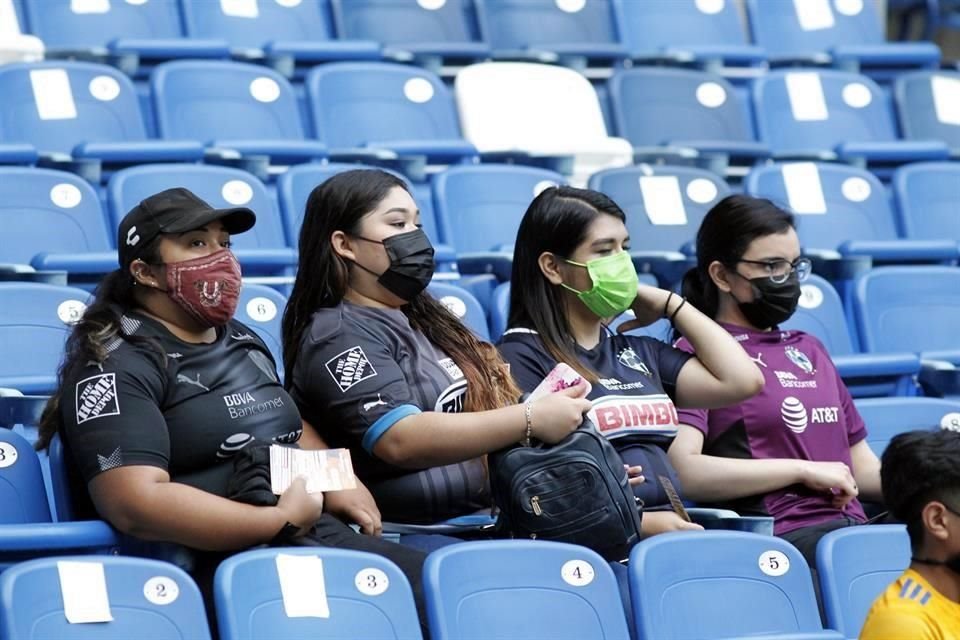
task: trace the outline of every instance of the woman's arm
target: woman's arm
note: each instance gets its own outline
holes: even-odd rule
[[[883,499],[880,474],[881,462],[869,446],[865,439],[855,444],[850,450],[854,476],[861,498],[873,502],[882,503]]]

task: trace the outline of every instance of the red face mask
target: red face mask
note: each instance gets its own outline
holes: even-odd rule
[[[167,295],[199,323],[208,327],[225,325],[233,316],[237,306],[241,285],[241,271],[240,266],[233,253],[225,248],[210,255],[194,259],[166,264]]]

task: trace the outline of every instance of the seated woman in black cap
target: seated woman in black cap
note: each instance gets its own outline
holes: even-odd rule
[[[80,515],[104,518],[120,531],[144,540],[174,542],[196,551],[195,575],[208,596],[214,567],[227,553],[272,541],[280,534],[286,543],[309,531],[315,543],[375,552],[390,558],[406,572],[419,595],[422,553],[379,539],[380,514],[367,489],[309,494],[302,480],[295,481],[273,506],[254,506],[226,498],[234,469],[233,458],[251,442],[295,444],[307,449],[327,448],[310,425],[302,425],[296,406],[281,386],[270,352],[256,334],[233,318],[241,285],[241,269],[230,248],[230,235],[250,230],[256,220],[252,211],[244,208],[216,210],[185,189],[171,189],[147,198],[127,214],[120,225],[118,237],[120,269],[107,275],[97,289],[95,298],[69,336],[58,390],[49,403],[41,423],[41,447],[59,431],[76,474],[73,482]],[[340,520],[359,523],[368,535],[357,534]]]

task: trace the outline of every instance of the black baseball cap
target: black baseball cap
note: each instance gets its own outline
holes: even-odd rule
[[[120,266],[126,268],[137,258],[144,247],[160,234],[181,233],[197,229],[214,220],[220,220],[228,234],[244,233],[255,225],[256,217],[253,211],[244,207],[216,209],[185,188],[172,188],[153,195],[145,199],[127,213],[119,225],[117,245]]]

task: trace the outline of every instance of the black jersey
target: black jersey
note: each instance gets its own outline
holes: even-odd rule
[[[374,456],[373,449],[380,438],[401,419],[422,412],[461,413],[468,383],[458,365],[411,325],[401,310],[374,308],[346,302],[315,312],[289,383],[290,392],[305,420],[315,427],[330,447],[349,447],[356,472],[372,492],[385,519],[406,522],[432,522],[490,505],[485,470],[480,459],[429,469],[413,470],[397,467]]]
[[[253,440],[293,443],[300,439],[301,423],[296,407],[279,382],[274,363],[266,346],[247,326],[233,320],[218,331],[213,344],[191,344],[178,339],[157,321],[131,311],[121,318],[124,334],[153,339],[153,343],[134,343],[118,338],[108,345],[108,355],[101,365],[90,363],[74,377],[64,381],[60,408],[64,427],[63,438],[77,469],[86,483],[100,473],[120,466],[147,465],[167,470],[172,481],[187,484],[220,496],[226,496],[226,483],[232,471],[232,457]],[[161,347],[164,358],[153,345]]]

